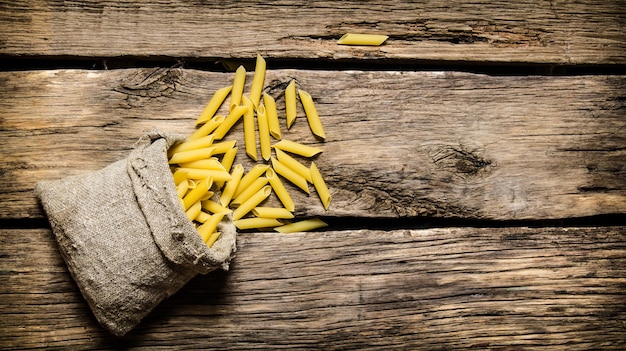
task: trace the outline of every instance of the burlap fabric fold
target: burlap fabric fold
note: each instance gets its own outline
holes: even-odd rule
[[[44,181],[37,184],[35,191],[48,217],[60,251],[73,277],[97,319],[104,327],[117,336],[124,335],[133,328],[159,303],[176,292],[197,274],[204,274],[219,268],[226,270],[236,250],[236,228],[227,218],[218,225],[221,235],[212,248],[208,248],[186,216],[177,197],[172,175],[167,162],[167,149],[176,142],[184,140],[182,136],[152,131],[141,138],[128,158],[114,163],[101,170],[53,181]]]

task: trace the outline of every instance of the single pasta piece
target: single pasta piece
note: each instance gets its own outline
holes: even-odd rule
[[[215,158],[210,158],[206,159],[202,159],[194,161],[179,163],[178,165],[182,168],[194,168],[198,169],[217,170],[226,171],[223,165]]]
[[[273,145],[274,149],[279,149],[283,151],[288,152],[302,156],[307,157],[312,157],[322,152],[320,148],[310,146],[291,141],[291,140],[284,139]]]
[[[205,223],[210,217],[212,215],[203,211],[200,211],[200,212],[196,218],[195,217],[195,221],[202,223]]]
[[[225,171],[219,170],[204,169],[188,168],[180,168],[187,172],[188,179],[203,179],[211,176],[214,181],[227,181],[231,179],[231,177],[229,173]]]
[[[284,94],[285,98],[286,118],[286,124],[288,129],[292,126],[295,121],[297,113],[296,104],[297,100],[296,99],[296,89],[295,80],[292,79],[286,88]]]
[[[238,149],[237,147],[233,147],[224,153],[224,155],[221,161],[221,164],[225,171],[230,171],[231,168],[237,153]]]
[[[185,181],[182,182],[176,186],[176,189],[178,197],[182,199],[185,195],[187,192],[189,188],[189,183],[186,178]]]
[[[267,162],[271,156],[271,145],[269,125],[268,120],[265,109],[263,105],[262,105],[257,108],[257,118],[259,138],[261,153],[262,158]]]
[[[241,104],[245,82],[246,76],[246,71],[243,66],[239,66],[236,71],[234,76],[233,85],[231,93],[231,98],[229,106],[230,112],[235,108]]]
[[[325,140],[325,133],[320,119],[311,95],[307,92],[303,90],[299,90],[300,100],[303,106],[310,128],[315,135]]]
[[[210,191],[209,191],[203,195],[200,199],[200,201],[205,201],[211,198],[214,194],[214,192]]]
[[[251,212],[257,217],[266,218],[285,219],[289,219],[294,218],[293,213],[285,208],[277,207],[264,207],[256,206]]]
[[[190,141],[198,139],[207,136],[211,133],[220,125],[225,121],[226,117],[221,115],[219,115],[214,117],[209,121],[205,123],[202,127],[198,129],[188,138]]]
[[[206,242],[206,245],[210,248],[212,247],[219,237],[220,237],[221,233],[217,232],[213,232]]]
[[[207,135],[207,136],[185,142],[178,144],[174,146],[168,150],[168,154],[170,157],[175,153],[184,151],[188,151],[197,149],[210,147],[213,143],[214,139],[214,135]]]
[[[292,170],[288,167],[280,162],[276,158],[272,157],[271,160],[272,166],[275,172],[282,176],[288,180],[292,183],[297,186],[308,194],[311,194],[308,188],[308,184],[305,178],[300,175]]]
[[[177,164],[210,158],[214,151],[214,147],[207,147],[209,148],[204,148],[174,153],[169,160],[169,164]]]
[[[295,206],[294,202],[286,189],[282,183],[280,179],[270,167],[266,172],[266,177],[275,193],[283,205],[287,210],[292,212],[295,211]]]
[[[244,137],[246,153],[252,159],[256,161],[258,157],[257,153],[256,144],[256,140],[255,129],[254,108],[251,100],[245,96],[243,96],[243,106],[246,106],[248,108],[243,117]]]
[[[205,201],[201,201],[201,207],[202,209],[214,214],[217,213],[229,213],[233,211],[211,200],[203,200]]]
[[[271,96],[265,93],[263,95],[263,100],[264,104],[269,127],[270,133],[276,140],[281,140],[281,134],[279,122],[276,105],[275,99]]]
[[[315,218],[313,219],[309,219],[296,222],[273,228],[277,231],[283,233],[291,233],[308,231],[328,226],[328,224],[319,219]]]
[[[238,208],[234,210],[232,216],[233,220],[237,220],[240,219],[267,198],[271,193],[271,186],[267,185],[260,190],[256,193],[250,198],[239,206]]]
[[[210,235],[216,231],[218,223],[222,220],[226,213],[215,213],[208,218],[197,230],[206,243]]]
[[[255,108],[259,106],[260,99],[264,83],[266,71],[266,64],[265,60],[260,56],[262,55],[257,54],[255,69],[249,95],[249,97],[253,104]]]
[[[213,133],[216,140],[221,140],[228,132],[232,127],[244,114],[248,108],[244,106],[237,106],[233,108],[229,114],[221,124],[217,127]]]
[[[237,164],[234,168],[231,174],[231,180],[227,182],[224,188],[220,197],[220,202],[222,206],[227,207],[234,195],[235,191],[236,191],[244,172],[244,168],[241,164]]]
[[[274,218],[260,218],[257,217],[253,218],[249,218],[241,219],[234,221],[234,225],[241,230],[263,228],[272,228],[277,226],[281,226],[283,224],[278,220]]]
[[[262,164],[257,164],[251,169],[242,177],[240,182],[235,192],[233,197],[236,197],[265,172],[270,166]]]
[[[353,33],[347,33],[340,38],[337,43],[341,45],[357,45],[372,46],[376,46],[383,45],[384,41],[388,39],[387,35],[362,34]]]
[[[231,204],[238,205],[244,202],[248,199],[254,194],[268,183],[268,179],[265,177],[259,177],[251,184],[247,187],[238,195],[231,201]]]
[[[283,151],[279,149],[275,149],[276,151],[277,160],[304,178],[310,183],[312,183],[312,181],[310,169]]]
[[[234,148],[236,144],[236,140],[232,140],[230,141],[225,141],[213,144],[212,147],[216,150],[214,150],[213,154],[224,154]]]
[[[178,185],[184,181],[186,182],[187,180],[187,173],[179,169],[175,171],[174,170],[173,176],[175,185]]]
[[[197,184],[195,188],[190,191],[185,195],[183,199],[184,209],[186,211],[207,192],[210,188],[212,184],[212,177],[207,177]]]
[[[311,164],[310,171],[314,186],[323,205],[326,211],[328,209],[332,198],[325,182],[319,170],[313,161]]]
[[[201,206],[201,202],[202,201],[198,200],[190,206],[190,208],[186,211],[186,215],[189,219],[191,221],[195,220],[201,211],[202,207]]]
[[[232,89],[233,85],[231,85],[217,90],[196,121],[196,126],[207,122],[212,118],[223,103],[225,99]]]

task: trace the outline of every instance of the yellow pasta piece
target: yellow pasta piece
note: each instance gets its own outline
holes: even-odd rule
[[[265,93],[263,95],[263,100],[269,127],[270,133],[276,140],[280,140],[282,136],[281,137],[281,132],[279,122],[276,105],[275,99],[271,96]]]
[[[328,210],[330,203],[332,198],[325,182],[319,170],[313,161],[311,164],[310,171],[314,186],[323,205],[326,210]]]
[[[298,143],[287,139],[284,139],[273,145],[274,149],[278,149],[295,154],[306,157],[312,157],[322,152],[320,148],[310,146]]]
[[[268,121],[265,108],[262,105],[257,108],[257,117],[259,138],[259,142],[261,151],[261,155],[264,160],[268,161],[271,156],[271,146],[270,133]]]
[[[264,207],[256,206],[252,211],[253,215],[257,217],[264,218],[285,219],[289,219],[294,218],[293,213],[285,208],[277,207]]]
[[[224,207],[216,202],[215,202],[211,200],[204,200],[206,201],[201,201],[201,207],[202,209],[214,214],[215,213],[229,213],[233,211],[229,209]]]
[[[337,43],[341,45],[354,45],[373,46],[377,46],[381,45],[388,39],[387,35],[362,34],[352,33],[347,33],[340,38]]]
[[[249,95],[249,97],[253,104],[255,108],[259,106],[260,99],[264,83],[266,71],[266,64],[265,60],[260,56],[262,55],[257,54],[255,69]]]
[[[168,154],[170,157],[175,153],[210,147],[213,143],[214,139],[214,135],[210,135],[185,142],[178,144],[174,146],[168,150]]]
[[[187,173],[179,169],[175,171],[174,170],[173,176],[175,185],[178,185],[184,181],[186,182],[187,180]]]
[[[231,168],[237,153],[238,149],[237,147],[233,147],[224,153],[224,155],[221,161],[222,166],[226,171],[230,171]]]
[[[292,212],[295,211],[295,206],[294,202],[286,189],[282,183],[280,179],[270,167],[266,172],[266,177],[275,193],[283,205],[287,210]]]
[[[227,182],[223,190],[219,200],[222,206],[228,206],[236,191],[244,172],[244,168],[241,164],[237,164],[234,168],[231,174],[231,180]]]
[[[238,106],[233,108],[229,114],[219,126],[215,130],[213,133],[216,140],[221,140],[228,132],[232,127],[244,114],[248,109],[247,107],[243,106]]]
[[[183,200],[184,210],[186,211],[208,191],[212,184],[212,177],[207,177],[197,184],[195,188],[190,191],[184,196]]]
[[[228,181],[231,177],[229,173],[225,171],[217,170],[204,169],[186,168],[180,168],[187,172],[188,179],[203,179],[211,176],[214,181]]]
[[[219,238],[221,234],[219,232],[215,232],[211,234],[211,235],[206,242],[206,244],[210,249],[218,239]]]
[[[263,228],[271,228],[283,225],[280,221],[274,218],[261,218],[255,217],[257,218],[249,218],[241,219],[234,221],[234,225],[241,230]]]
[[[225,141],[213,144],[212,147],[216,150],[214,150],[213,154],[224,154],[228,152],[234,148],[236,144],[236,140],[233,140],[229,141]]]
[[[187,192],[189,188],[188,181],[185,179],[186,180],[182,182],[176,186],[176,189],[178,197],[182,199],[184,197]]]
[[[204,148],[174,153],[169,160],[169,164],[177,164],[210,158],[214,151],[214,147],[207,147],[209,148]]]
[[[201,114],[197,119],[195,124],[197,125],[204,124],[212,118],[223,103],[227,96],[231,91],[233,86],[231,85],[226,87],[221,88],[216,91],[209,102],[204,109]]]
[[[243,118],[244,135],[245,147],[247,155],[255,161],[257,160],[257,154],[256,141],[255,128],[254,109],[252,103],[250,99],[244,96],[243,99],[243,106],[245,106],[249,109],[244,113]]]
[[[233,211],[232,218],[234,220],[240,219],[267,198],[271,193],[271,186],[267,185],[261,189],[250,198],[246,201],[241,204],[238,208]]]
[[[210,218],[211,214],[207,213],[203,211],[200,211],[200,212],[195,219],[197,222],[204,223]]]
[[[211,234],[215,232],[219,223],[225,215],[225,213],[215,213],[208,218],[201,226],[199,226],[197,230],[206,243]]]
[[[242,177],[240,182],[235,192],[233,197],[237,196],[243,191],[266,171],[269,167],[268,165],[258,164],[251,169]]]
[[[201,211],[202,207],[201,206],[201,202],[202,201],[198,200],[190,206],[190,208],[185,212],[190,221],[191,221],[195,220]]]
[[[284,93],[285,100],[286,116],[286,123],[287,129],[291,128],[291,127],[295,121],[297,115],[296,102],[297,102],[296,97],[296,89],[295,80],[291,80],[286,89]]]
[[[312,183],[311,173],[309,168],[305,166],[301,163],[287,154],[283,151],[279,149],[276,149],[276,154],[277,160],[304,178],[310,183]]]
[[[224,167],[222,163],[221,163],[215,158],[211,158],[207,159],[202,159],[194,161],[186,162],[177,164],[182,168],[189,168],[202,169],[215,170],[228,171]]]
[[[231,204],[238,205],[244,202],[248,199],[259,190],[268,183],[268,179],[265,177],[258,177],[253,183],[248,186],[238,195],[231,201]]]
[[[229,107],[230,111],[231,111],[241,104],[245,82],[246,76],[246,71],[243,66],[239,66],[235,73],[233,83],[233,87],[231,93],[231,98]]]
[[[315,218],[313,219],[309,219],[296,222],[273,228],[277,231],[283,233],[291,233],[308,231],[328,226],[328,224],[319,219]]]
[[[276,158],[272,157],[271,160],[274,171],[288,180],[292,183],[297,186],[308,194],[311,194],[308,188],[308,184],[305,178],[295,172],[285,165],[280,162]]]
[[[226,120],[226,116],[219,115],[214,117],[209,121],[205,123],[202,127],[198,129],[188,138],[190,141],[198,139],[207,136]]]
[[[307,92],[303,90],[299,90],[300,100],[303,106],[308,122],[310,128],[313,133],[317,136],[323,139],[326,138],[324,130],[320,119],[311,95]]]
[[[214,192],[210,191],[209,191],[203,195],[200,199],[200,201],[205,201],[211,198],[214,194]]]

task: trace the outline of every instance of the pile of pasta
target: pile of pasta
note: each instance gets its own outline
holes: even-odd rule
[[[270,228],[282,233],[288,233],[312,230],[328,225],[318,218],[294,220],[295,205],[281,177],[309,195],[309,184],[313,185],[324,208],[328,210],[331,200],[331,195],[317,166],[313,161],[307,166],[294,157],[311,158],[323,152],[318,148],[282,138],[276,103],[273,97],[263,92],[267,62],[258,54],[249,94],[243,94],[247,72],[243,66],[239,66],[235,73],[232,85],[217,90],[196,121],[197,130],[186,141],[173,146],[167,152],[178,196],[187,216],[196,226],[198,233],[210,248],[219,237],[218,224],[230,213],[235,226],[240,230]],[[284,92],[286,128],[290,129],[296,119],[297,101],[299,97],[312,133],[323,141],[326,137],[322,124],[311,95],[304,90],[296,89],[295,81],[291,80]],[[242,118],[245,150],[248,157],[258,162],[246,172],[241,162],[233,166],[238,150],[235,140],[223,140],[232,128]],[[273,192],[284,207],[260,206]],[[229,96],[228,115],[215,115]],[[260,157],[257,152],[257,138],[255,125],[258,126]],[[271,146],[272,137],[276,142]]]

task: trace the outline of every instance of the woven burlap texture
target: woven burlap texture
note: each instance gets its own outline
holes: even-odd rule
[[[155,131],[144,135],[137,143],[128,158],[114,163],[100,170],[58,180],[38,182],[35,191],[47,215],[58,244],[59,250],[80,290],[100,324],[117,336],[125,335],[162,301],[176,292],[197,274],[204,274],[219,268],[227,270],[236,250],[236,229],[230,220],[226,219],[219,224],[221,235],[211,249],[206,246],[185,214],[177,197],[172,175],[167,162],[167,149],[175,143],[183,140],[182,136]]]

